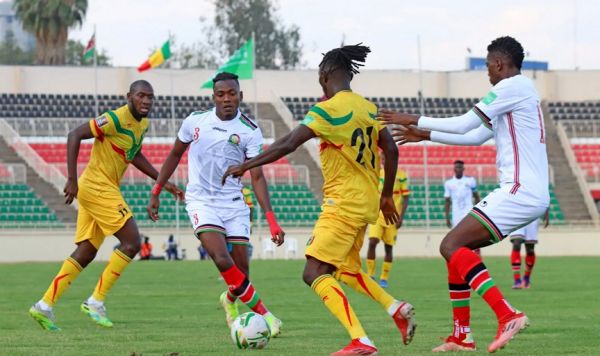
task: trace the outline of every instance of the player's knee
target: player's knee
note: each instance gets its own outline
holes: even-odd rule
[[[133,257],[139,252],[141,248],[141,244],[139,240],[140,239],[136,239],[132,241],[122,242],[119,248],[119,250],[129,257]]]
[[[219,270],[220,271],[225,271],[232,267],[234,263],[228,253],[219,253],[212,256],[210,257],[212,258],[214,263]]]
[[[527,244],[526,242],[525,247],[527,256],[528,255],[535,255],[534,244]]]
[[[369,247],[374,248],[378,245],[379,241],[378,239],[373,238],[369,238]]]
[[[513,240],[512,243],[513,247],[513,251],[520,251],[521,247],[521,241],[517,239],[515,240]]]
[[[440,244],[439,251],[442,256],[448,261],[449,261],[451,257],[457,249],[458,248],[454,242],[450,239],[448,237],[444,238]]]

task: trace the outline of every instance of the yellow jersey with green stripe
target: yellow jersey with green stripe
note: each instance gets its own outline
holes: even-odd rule
[[[242,189],[242,192],[244,201],[249,208],[253,208],[254,206],[253,200],[252,197],[252,190],[250,187],[246,186],[245,185]]]
[[[405,171],[399,168],[397,171],[396,176],[394,180],[393,191],[393,199],[398,213],[401,213],[403,201],[403,197],[409,196],[410,194],[407,175]],[[379,192],[382,192],[385,175],[384,169],[380,169],[379,188]],[[377,224],[384,226],[389,226],[385,221],[384,215],[380,212]],[[379,198],[379,195],[376,197]]]
[[[328,100],[319,103],[312,107],[301,123],[310,128],[320,139],[320,153],[321,165],[324,179],[323,190],[324,196],[322,210],[325,213],[329,212],[367,223],[374,223],[377,219],[379,208],[378,185],[379,158],[378,149],[379,132],[384,127],[376,120],[377,106],[358,94],[348,90],[339,92]]]
[[[90,128],[95,138],[88,165],[81,176],[79,184],[96,190],[119,189],[121,179],[129,164],[141,148],[144,136],[148,129],[148,118],[143,118],[139,121],[134,118],[126,104],[116,110],[107,112],[95,119],[89,121]]]

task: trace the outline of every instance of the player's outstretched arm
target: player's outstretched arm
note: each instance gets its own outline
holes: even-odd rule
[[[91,130],[89,123],[85,123],[69,132],[67,140],[67,164],[68,178],[64,188],[65,204],[71,204],[78,192],[78,185],[77,181],[78,177],[77,166],[77,160],[81,142],[81,140],[93,138],[94,136]]]
[[[380,200],[380,208],[384,216],[386,223],[391,224],[395,224],[398,222],[399,216],[394,203],[393,196],[393,187],[397,171],[398,161],[398,149],[391,135],[387,129],[382,129],[379,134],[378,146],[382,149],[385,158],[384,167],[384,182]]]
[[[408,143],[420,142],[426,140],[434,142],[452,145],[480,145],[484,143],[488,140],[493,137],[493,132],[482,124],[480,124],[477,128],[470,131],[465,134],[453,134],[435,131],[429,131],[420,129],[413,126],[400,127],[393,129],[394,140],[401,145]]]
[[[173,173],[178,165],[182,156],[186,150],[189,143],[185,143],[176,138],[174,146],[164,162],[156,180],[154,187],[152,189],[150,201],[147,207],[148,214],[151,220],[156,221],[159,219],[158,212],[160,203],[159,196],[163,186],[166,184],[169,178]],[[166,185],[165,189],[170,189]]]
[[[271,240],[278,246],[283,245],[285,233],[279,225],[277,221],[271,205],[267,183],[263,173],[262,167],[255,167],[250,170],[252,185],[254,191],[259,204],[264,211],[269,227],[271,235]]]
[[[294,151],[305,142],[312,138],[317,137],[311,129],[304,125],[300,125],[283,137],[277,140],[266,150],[257,156],[239,165],[230,166],[222,177],[222,184],[225,184],[227,177],[231,176],[235,178],[241,177],[245,172],[255,167],[261,166],[275,161]]]
[[[479,116],[472,110],[460,116],[444,118],[436,118],[399,113],[387,110],[381,110],[378,115],[378,119],[387,125],[392,124],[407,126],[413,125],[419,128],[424,129],[448,133],[459,134],[463,134],[478,127],[482,122]]]

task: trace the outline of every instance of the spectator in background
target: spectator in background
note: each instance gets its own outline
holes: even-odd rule
[[[177,243],[174,239],[174,236],[171,234],[166,242],[163,247],[165,250],[167,257],[168,260],[179,260],[178,255]]]
[[[200,260],[204,260],[208,259],[208,254],[206,250],[202,245],[201,242],[198,247],[198,249]]]
[[[144,237],[144,241],[141,245],[140,252],[140,260],[147,260],[151,259],[152,255],[152,245],[149,241],[149,237],[145,236],[147,237]]]

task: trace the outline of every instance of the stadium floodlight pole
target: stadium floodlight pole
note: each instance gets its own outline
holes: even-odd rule
[[[97,47],[96,28],[96,24],[94,24],[94,29],[93,33],[94,41],[93,57],[94,75],[94,99],[95,117],[99,116],[98,90],[98,76],[97,53]]]
[[[428,156],[427,141],[423,141],[424,178],[425,194],[425,208],[426,226],[427,239],[426,243],[428,244],[430,239],[430,215],[429,206],[430,208],[429,199],[429,177]],[[419,92],[418,92],[420,104],[420,114],[421,116],[425,115],[425,105],[423,93],[423,74],[422,65],[421,46],[420,35],[417,35],[418,66],[419,78]]]

